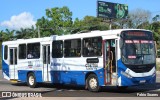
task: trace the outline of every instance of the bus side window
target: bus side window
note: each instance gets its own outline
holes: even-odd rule
[[[65,40],[64,43],[64,48],[65,46],[64,53],[64,57],[80,57],[81,55],[81,39],[75,39],[71,40]]]
[[[40,58],[40,43],[28,43],[27,46],[27,58],[30,59],[36,59]]]
[[[26,44],[19,44],[19,59],[26,59]]]
[[[52,57],[55,58],[62,58],[63,56],[63,41],[61,40],[57,41],[53,41],[52,44]]]
[[[97,56],[101,56],[102,54],[102,37],[93,37],[91,38],[84,38],[83,41],[83,55],[84,57]]]
[[[8,56],[8,46],[6,44],[4,47],[4,59],[7,60]]]

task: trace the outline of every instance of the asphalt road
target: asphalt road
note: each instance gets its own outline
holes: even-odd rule
[[[8,81],[2,78],[1,70],[0,73],[0,97],[2,96],[2,92],[7,91],[17,91],[18,93],[21,92],[32,92],[41,93],[42,97],[135,97],[140,94],[145,94],[149,93],[155,95],[153,94],[158,94],[159,98],[160,96],[160,72],[158,73],[157,74],[157,83],[154,85],[148,85],[138,86],[130,87],[125,90],[120,90],[115,87],[103,87],[100,92],[96,93],[92,92],[88,92],[90,91],[84,89],[84,87],[80,87],[65,85],[55,85],[57,86],[48,83],[44,84],[39,84],[37,88],[30,88],[24,83],[12,84]]]

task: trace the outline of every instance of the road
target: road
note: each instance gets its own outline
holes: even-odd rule
[[[84,87],[80,87],[65,85],[57,85],[55,86],[51,84],[47,83],[43,84],[39,84],[38,88],[30,88],[24,83],[12,84],[8,81],[2,78],[1,70],[0,73],[0,90],[1,92],[7,91],[30,92],[34,92],[41,93],[42,97],[135,97],[140,94],[150,93],[152,94],[156,94],[158,93],[160,98],[160,72],[157,73],[157,83],[154,85],[148,85],[138,86],[130,87],[125,90],[120,90],[115,87],[103,87],[100,92],[96,93],[90,92],[89,91],[84,89]],[[2,96],[2,93],[0,93],[0,96]]]

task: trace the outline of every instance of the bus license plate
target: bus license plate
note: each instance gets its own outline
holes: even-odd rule
[[[145,80],[141,80],[140,83],[145,83],[147,81]]]

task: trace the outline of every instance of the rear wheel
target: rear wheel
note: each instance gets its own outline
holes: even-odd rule
[[[87,86],[89,91],[94,92],[98,92],[100,88],[99,85],[98,79],[96,75],[94,74],[90,74],[87,79]]]
[[[30,88],[35,88],[37,84],[36,79],[34,73],[29,73],[27,78],[27,82],[28,86],[32,87]]]

